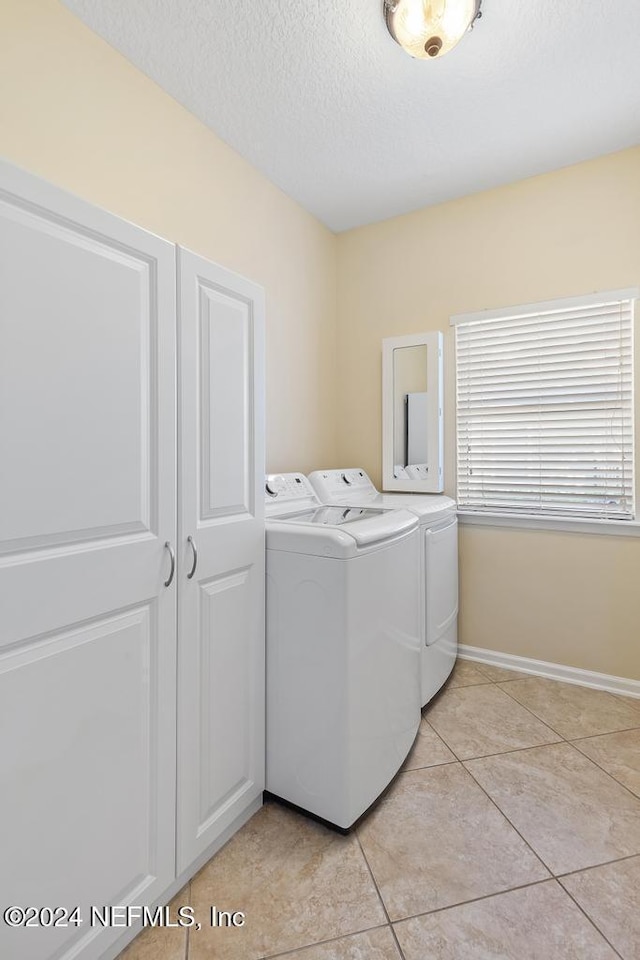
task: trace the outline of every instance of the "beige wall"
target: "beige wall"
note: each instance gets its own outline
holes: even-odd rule
[[[453,314],[640,284],[640,147],[620,153],[343,234],[338,239],[338,307],[340,410],[337,459],[344,465],[362,465],[379,481],[381,453],[381,338],[437,329],[445,332],[445,489],[454,494],[454,431],[453,342],[448,318]],[[461,639],[463,643],[640,679],[640,539],[466,526],[461,533]]]
[[[267,302],[267,458],[269,470],[311,469],[335,453],[335,237],[267,180],[55,0],[2,0],[0,7],[0,154],[13,162],[89,200],[247,276],[265,286]]]

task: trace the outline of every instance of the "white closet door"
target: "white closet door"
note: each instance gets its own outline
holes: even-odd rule
[[[179,249],[180,425],[179,522],[180,566],[179,592],[178,781],[178,871],[223,838],[225,831],[260,795],[264,785],[264,526],[263,515],[264,453],[263,393],[264,303],[261,288],[185,250]]]
[[[175,870],[175,666],[176,586],[164,587],[170,568],[165,541],[175,542],[175,250],[174,246],[6,164],[1,164],[0,181],[0,904],[24,907],[79,906],[80,925],[24,930],[0,924],[0,956],[13,960],[96,959],[123,930],[90,928],[89,905],[150,903],[170,882]]]

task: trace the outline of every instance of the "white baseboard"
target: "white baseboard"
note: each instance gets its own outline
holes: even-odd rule
[[[529,674],[607,691],[611,693],[640,698],[640,680],[618,677],[574,667],[509,654],[467,645],[459,645],[458,651],[461,659],[484,663]]]

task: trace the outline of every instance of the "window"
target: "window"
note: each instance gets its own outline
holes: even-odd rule
[[[632,343],[634,298],[638,291],[619,291],[615,293],[452,318],[456,333],[458,503],[461,510],[533,516],[630,520],[634,519],[634,483]]]

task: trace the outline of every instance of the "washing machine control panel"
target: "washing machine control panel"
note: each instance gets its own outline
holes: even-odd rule
[[[351,499],[355,493],[367,499],[376,495],[377,491],[365,471],[359,468],[351,469],[343,469],[316,471],[310,475],[311,483],[321,499],[325,502],[333,501],[347,495]]]
[[[296,502],[304,500],[317,500],[315,493],[312,486],[304,475],[300,473],[288,473],[267,475],[265,483],[265,499],[267,504],[276,502],[280,504],[287,502]]]

